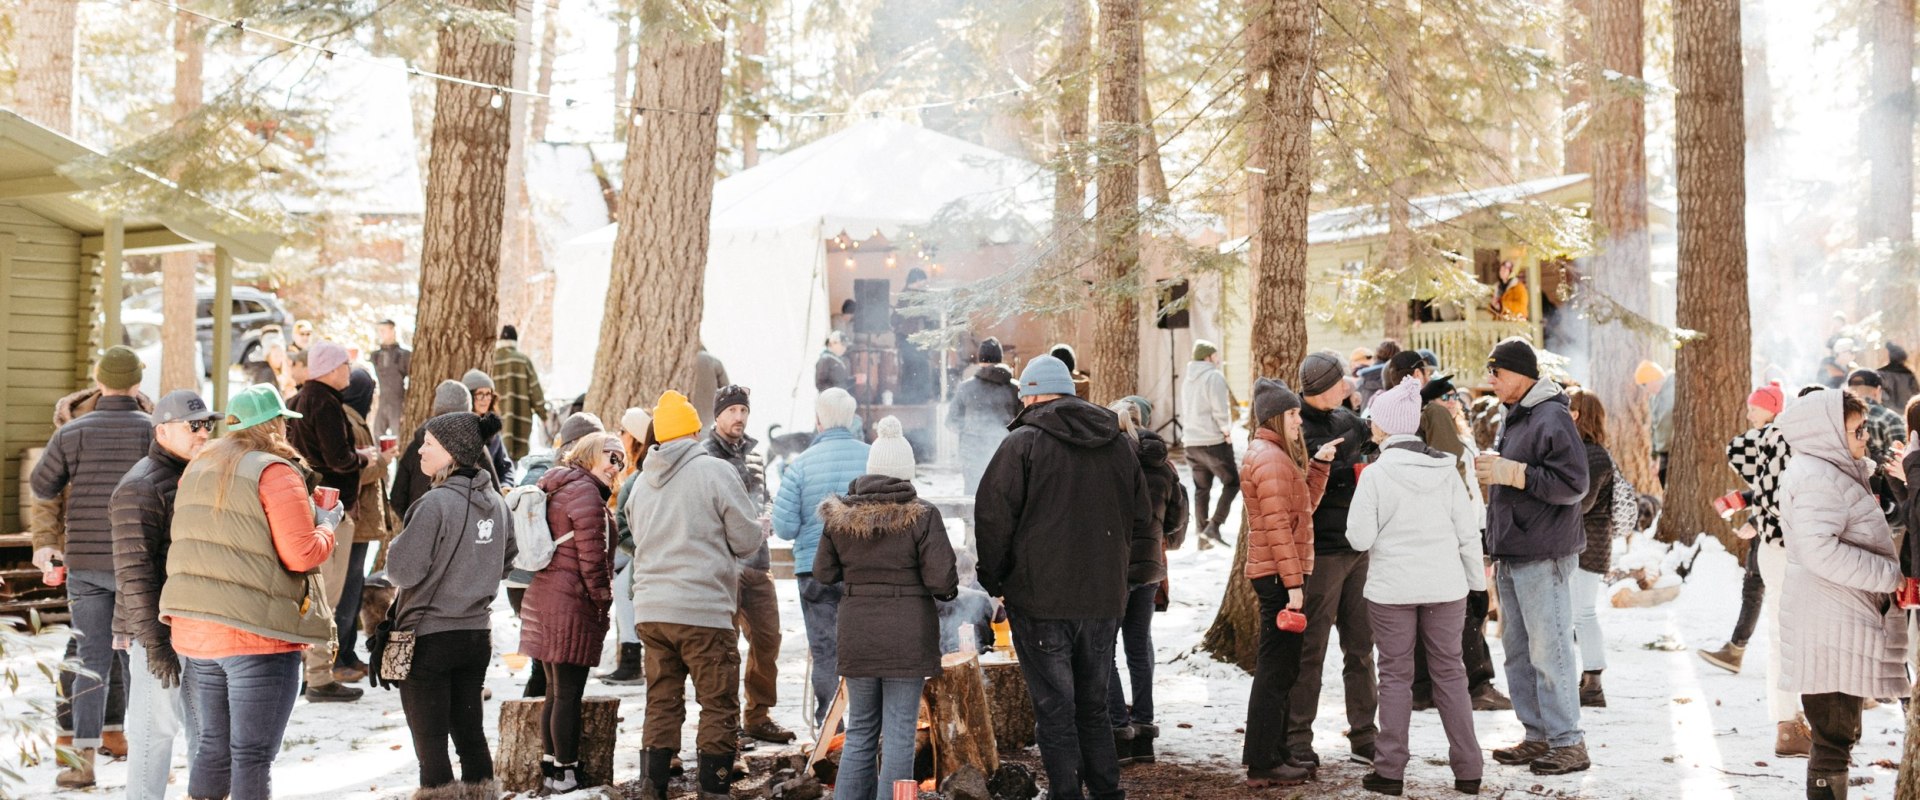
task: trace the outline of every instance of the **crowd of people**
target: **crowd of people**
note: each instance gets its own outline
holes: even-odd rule
[[[1153,614],[1167,608],[1167,551],[1225,544],[1234,501],[1244,503],[1245,579],[1258,604],[1258,643],[1242,756],[1248,789],[1307,784],[1318,777],[1322,666],[1338,630],[1348,752],[1372,793],[1403,795],[1414,711],[1438,710],[1457,792],[1478,795],[1486,770],[1473,712],[1512,711],[1525,736],[1489,752],[1495,762],[1555,776],[1591,768],[1580,709],[1605,706],[1606,652],[1596,610],[1616,540],[1642,527],[1640,496],[1608,447],[1608,413],[1596,394],[1547,374],[1529,342],[1501,341],[1482,364],[1492,427],[1469,425],[1470,399],[1432,354],[1385,343],[1364,360],[1312,352],[1292,376],[1260,376],[1252,388],[1244,455],[1235,452],[1238,409],[1214,344],[1197,340],[1178,393],[1179,448],[1193,476],[1191,503],[1149,400],[1132,395],[1098,406],[1065,344],[1027,361],[1016,379],[998,340],[984,340],[948,411],[972,508],[971,547],[954,547],[938,507],[919,496],[920,463],[898,418],[868,419],[843,385],[845,340],[830,337],[817,363],[816,431],[771,479],[759,441],[747,434],[753,395],[702,350],[694,382],[622,413],[615,431],[588,412],[558,421],[551,453],[532,452],[534,417],[546,414],[538,377],[507,326],[490,367],[431,387],[431,417],[403,432],[412,359],[386,321],[365,355],[309,331],[220,414],[190,389],[149,401],[137,391],[144,365],[124,346],[101,356],[92,388],[60,402],[61,424],[32,473],[37,567],[67,588],[76,633],[61,726],[74,753],[56,780],[62,788],[91,787],[101,753],[129,758],[128,796],[164,798],[175,739],[185,739],[190,798],[262,798],[296,702],[356,702],[361,681],[398,688],[419,767],[419,798],[499,797],[483,719],[496,597],[503,587],[520,627],[517,652],[534,665],[524,693],[546,699],[538,718],[543,791],[581,788],[585,693],[612,633],[617,662],[601,681],[646,685],[639,777],[643,797],[665,800],[670,779],[691,770],[702,798],[727,797],[742,750],[798,739],[775,721],[782,628],[768,540],[789,540],[811,667],[811,727],[822,737],[836,700],[845,704],[836,797],[887,799],[895,780],[912,779],[921,693],[947,653],[993,646],[992,625],[1005,621],[1030,696],[1050,799],[1123,798],[1122,764],[1155,761]],[[1755,539],[1734,637],[1702,658],[1737,673],[1763,608],[1774,639],[1767,690],[1781,757],[1809,757],[1807,796],[1843,798],[1863,703],[1906,696],[1906,615],[1895,594],[1915,571],[1907,482],[1920,486],[1920,450],[1907,452],[1920,401],[1890,410],[1884,372],[1854,369],[1833,388],[1762,386],[1749,397],[1749,431],[1728,444],[1729,465],[1748,485],[1741,536]],[[1671,414],[1671,381],[1650,363],[1636,374],[1656,427]],[[1499,690],[1484,626],[1497,600],[1508,693]],[[366,582],[394,590],[392,606],[360,629]],[[699,709],[692,763],[682,763],[688,681]]]

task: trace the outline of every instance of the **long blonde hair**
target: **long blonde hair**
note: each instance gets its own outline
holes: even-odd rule
[[[218,478],[215,499],[216,504],[224,506],[227,492],[242,460],[251,453],[264,452],[287,460],[304,469],[303,459],[286,438],[284,418],[276,419],[237,431],[230,431],[206,447],[194,461],[195,467],[205,463],[205,469],[215,470]]]

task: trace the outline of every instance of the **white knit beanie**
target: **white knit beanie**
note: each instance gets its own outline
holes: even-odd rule
[[[821,429],[852,428],[858,406],[857,401],[844,389],[832,388],[820,393],[816,401],[816,415]]]
[[[646,431],[651,422],[651,418],[646,409],[634,407],[626,410],[621,417],[621,429],[637,441],[645,438]]]
[[[1413,435],[1418,430],[1422,406],[1419,381],[1410,376],[1403,379],[1400,384],[1376,396],[1369,407],[1369,415],[1373,423],[1378,426],[1389,435]]]
[[[870,448],[865,470],[868,474],[881,475],[910,481],[915,478],[915,461],[911,446],[904,437],[902,425],[896,417],[889,416],[880,420],[875,426],[876,436]]]

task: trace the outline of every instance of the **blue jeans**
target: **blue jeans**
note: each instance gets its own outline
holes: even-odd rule
[[[635,622],[635,609],[632,599],[632,561],[626,558],[626,564],[616,571],[612,586],[614,598],[613,609],[615,624],[614,626],[619,644],[638,644],[640,640]]]
[[[843,595],[841,586],[834,584],[823,584],[814,580],[811,573],[803,573],[796,576],[804,625],[812,661],[811,682],[817,701],[814,721],[816,726],[822,725],[827,711],[831,705],[838,686],[837,666],[838,608]]]
[[[833,796],[845,800],[887,800],[892,797],[892,785],[896,780],[912,780],[915,755],[915,739],[920,701],[925,678],[846,678],[848,702],[844,751]]]
[[[131,800],[162,800],[166,795],[174,742],[183,733],[186,742],[188,763],[193,764],[197,751],[199,726],[196,704],[191,682],[183,670],[182,685],[172,689],[163,689],[147,667],[147,650],[137,641],[129,646],[129,692],[126,731],[129,750],[126,796]]]
[[[1159,584],[1157,582],[1130,589],[1124,615],[1120,625],[1133,700],[1131,707],[1127,704],[1117,663],[1110,668],[1108,696],[1109,713],[1113,728],[1123,728],[1133,723],[1148,725],[1153,724],[1153,680],[1155,653],[1151,636],[1151,627]]]
[[[114,572],[106,570],[70,570],[66,582],[73,630],[77,638],[77,655],[85,672],[74,672],[71,700],[74,731],[74,748],[96,748],[100,745],[107,711],[109,691],[105,683],[114,670],[126,671],[126,654],[113,649],[112,623],[115,610],[116,585]]]
[[[340,599],[334,610],[334,615],[339,645],[335,665],[344,667],[365,665],[356,650],[359,614],[365,580],[365,562],[369,542],[351,544]]]
[[[1082,800],[1082,782],[1095,800],[1120,800],[1126,796],[1119,783],[1119,767],[1107,709],[1108,677],[1113,668],[1113,651],[1119,619],[1052,620],[1031,618],[1009,607],[1013,638],[1036,714],[1037,738],[1049,784],[1049,800]]]
[[[301,651],[264,655],[244,655],[213,659],[183,658],[197,697],[201,724],[198,750],[191,771],[188,790],[189,797],[227,797],[231,800],[267,800],[272,797],[271,771],[300,688],[303,659]]]
[[[1544,741],[1553,747],[1566,747],[1584,742],[1580,722],[1579,691],[1580,663],[1575,651],[1570,584],[1578,570],[1578,555],[1529,562],[1497,561],[1495,575],[1500,601],[1502,638],[1511,699],[1528,741]]]

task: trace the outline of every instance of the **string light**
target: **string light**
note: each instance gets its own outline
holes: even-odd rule
[[[571,108],[577,103],[633,111],[633,123],[639,123],[644,111],[706,117],[722,116],[771,122],[775,118],[823,122],[830,118],[856,118],[865,114],[877,120],[884,114],[888,115],[955,107],[971,112],[977,102],[1009,97],[1024,99],[1026,94],[1019,88],[1006,89],[970,98],[952,99],[866,111],[796,112],[732,111],[699,110],[633,105],[627,103],[557,97],[553,94],[470,79],[422,69],[409,65],[396,65],[390,61],[342,53],[321,45],[284,36],[248,26],[244,18],[230,20],[183,7],[173,0],[141,0],[174,12],[320,54],[330,62],[340,57],[378,68],[402,71],[409,75],[493,92],[495,96],[490,102],[496,108],[501,107],[506,94],[561,101]]]

